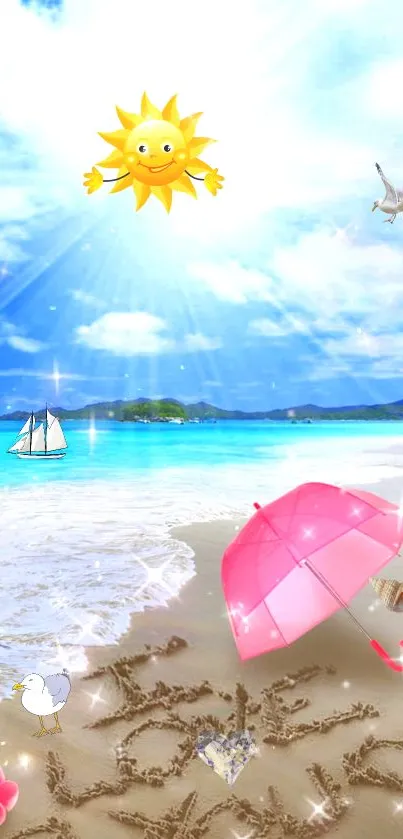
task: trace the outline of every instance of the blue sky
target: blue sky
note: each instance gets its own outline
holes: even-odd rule
[[[389,226],[371,204],[385,192],[373,165],[377,160],[397,187],[403,185],[403,121],[398,93],[403,83],[401,48],[403,7],[395,0],[383,7],[374,0],[254,0],[228,4],[205,0],[192,23],[187,0],[145,4],[140,19],[131,0],[70,0],[42,3],[1,0],[0,29],[2,33],[0,107],[0,413],[48,403],[72,407],[106,399],[171,396],[190,402],[204,399],[220,406],[256,410],[312,402],[331,405],[379,402],[403,398],[403,237],[401,217]],[[105,187],[89,198],[82,187],[82,174],[111,150],[96,133],[119,128],[114,105],[137,112],[144,89],[160,108],[176,92],[181,115],[203,110],[199,133],[218,139],[204,157],[226,176],[224,188],[215,199],[200,185],[198,202],[177,193],[169,217],[154,198],[136,215],[131,189],[110,197]]]

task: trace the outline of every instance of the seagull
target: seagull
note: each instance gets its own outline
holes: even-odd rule
[[[14,684],[12,689],[16,691],[22,691],[22,695],[21,699],[23,707],[29,712],[39,717],[41,729],[32,736],[40,737],[50,733],[58,733],[62,731],[58,717],[58,713],[65,705],[71,689],[71,684],[66,669],[61,673],[50,675],[45,678],[35,673],[28,674],[21,682]],[[42,718],[53,714],[56,724],[54,728],[50,729],[46,729]]]
[[[381,168],[377,162],[376,164],[376,168],[386,188],[386,193],[384,199],[379,199],[375,201],[372,209],[372,213],[378,208],[387,214],[391,215],[391,219],[386,219],[385,222],[393,223],[397,214],[403,211],[403,191],[395,189],[385,176]]]

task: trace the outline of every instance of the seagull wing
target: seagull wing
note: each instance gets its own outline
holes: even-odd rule
[[[45,678],[45,688],[51,696],[53,706],[55,706],[61,702],[65,703],[71,690],[71,685],[68,676],[64,674],[54,674]]]
[[[398,202],[398,195],[395,188],[393,186],[388,180],[385,176],[381,168],[377,162],[376,164],[376,168],[384,184],[386,191],[385,198],[384,200],[392,201],[396,205]]]

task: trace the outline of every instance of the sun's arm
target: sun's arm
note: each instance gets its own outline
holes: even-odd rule
[[[84,185],[87,189],[88,194],[91,194],[99,189],[103,184],[103,183],[120,181],[127,177],[131,173],[126,172],[114,178],[110,179],[104,179],[100,171],[95,167],[93,167],[91,172],[84,174]],[[123,188],[120,185],[116,187],[115,186],[114,190]]]
[[[222,190],[222,181],[224,181],[224,177],[219,174],[217,168],[213,169],[210,165],[196,158],[189,162],[185,171],[186,175],[195,180],[202,181],[208,190],[213,196],[217,195],[218,190]],[[196,172],[201,174],[205,173],[204,177],[199,177],[195,174]]]
[[[208,164],[199,159],[195,158],[189,162],[185,171],[189,176],[194,179],[203,181],[205,177],[196,177],[197,174],[205,173],[209,173],[213,172],[213,168]]]
[[[103,178],[103,183],[118,181],[119,181],[122,179],[127,177],[130,173],[128,172],[118,177],[110,179],[107,179]]]

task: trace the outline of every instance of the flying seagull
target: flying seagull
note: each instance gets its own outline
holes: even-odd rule
[[[387,179],[378,163],[376,163],[376,168],[384,184],[386,191],[385,198],[376,200],[373,205],[372,212],[378,208],[392,217],[384,221],[393,224],[397,214],[403,211],[403,190],[396,190],[394,186]]]
[[[65,705],[71,689],[70,681],[66,669],[61,673],[50,675],[45,678],[35,673],[28,674],[21,682],[14,684],[13,690],[18,691],[22,691],[21,701],[24,708],[29,712],[39,717],[41,729],[33,735],[39,737],[49,733],[57,733],[62,731],[58,717],[58,713]],[[56,724],[54,728],[50,729],[46,729],[42,718],[53,714]]]

